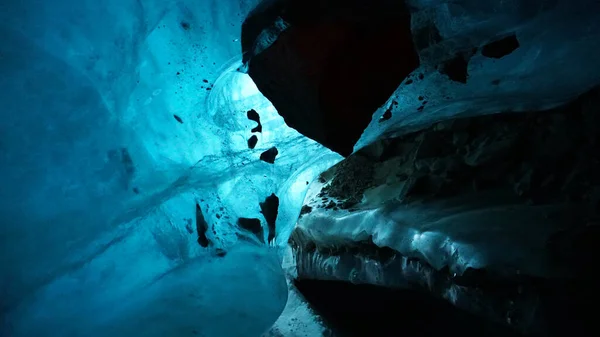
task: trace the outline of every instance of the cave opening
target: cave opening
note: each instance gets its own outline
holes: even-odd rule
[[[391,337],[401,335],[414,337],[437,336],[444,334],[468,337],[472,336],[517,337],[521,335],[508,328],[480,318],[453,306],[446,301],[439,299],[420,291],[405,289],[395,289],[365,284],[353,284],[348,282],[298,279],[293,283],[313,309],[331,329],[335,336],[344,337]]]
[[[360,1],[342,4],[334,2],[320,5],[328,8],[322,13],[317,13],[312,2],[290,1],[286,10],[281,10],[281,17],[291,26],[280,33],[274,42],[261,53],[253,56],[249,65],[249,73],[259,89],[273,103],[288,125],[345,157],[351,154],[354,146],[371,120],[374,111],[385,103],[406,77],[421,64],[411,36],[411,15],[402,2],[395,3],[380,1],[368,6]],[[247,18],[244,27],[247,31],[242,39],[259,38],[255,36],[256,25],[264,25],[264,19],[260,20],[262,13]]]

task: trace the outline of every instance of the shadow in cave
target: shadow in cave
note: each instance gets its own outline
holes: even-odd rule
[[[393,289],[368,285],[357,285],[345,282],[310,280],[296,280],[295,285],[317,313],[333,331],[336,337],[395,337],[401,335],[415,337],[449,335],[453,336],[474,337],[488,336],[499,337],[515,337],[522,336],[507,327],[495,324],[456,308],[444,301],[418,291]]]
[[[258,7],[245,21],[242,28],[242,46],[244,53],[244,62],[249,62],[248,73],[259,89],[273,104],[289,126],[334,151],[346,156],[352,153],[355,144],[371,121],[374,112],[387,101],[406,77],[420,65],[420,60],[414,45],[411,30],[411,15],[403,1],[378,0],[367,2],[360,0],[276,0]],[[289,24],[267,48],[257,53],[253,49],[257,42],[268,44],[259,32],[274,25],[277,17]]]

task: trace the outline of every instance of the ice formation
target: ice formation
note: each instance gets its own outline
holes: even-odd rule
[[[308,184],[319,173],[341,158],[287,127],[269,102],[258,91],[248,75],[236,71],[241,61],[239,38],[241,22],[256,3],[252,1],[80,1],[7,1],[0,4],[2,116],[1,130],[0,249],[2,276],[0,280],[3,336],[60,335],[64,336],[107,335],[107,323],[117,336],[140,330],[145,323],[155,326],[157,335],[164,329],[210,336],[259,335],[273,323],[285,304],[287,290],[274,249],[238,240],[236,221],[239,217],[258,218],[266,225],[259,204],[273,193],[279,196],[280,204],[277,220],[284,237],[297,216]],[[202,208],[212,246],[204,250],[195,241],[195,203]],[[260,153],[275,146],[280,150],[274,165],[259,160]],[[251,133],[256,123],[246,117],[251,108],[260,114],[262,133]],[[258,136],[256,149],[248,149],[247,138]],[[218,249],[227,251],[221,258]]]
[[[139,335],[149,336],[182,335],[212,337],[258,336],[269,329],[283,311],[305,310],[287,307],[288,289],[281,264],[285,249],[310,185],[318,176],[344,158],[318,142],[319,137],[305,137],[301,125],[294,129],[286,125],[288,106],[274,107],[246,72],[248,56],[242,54],[242,24],[261,0],[3,0],[0,4],[0,200],[0,335],[13,337]],[[412,30],[434,21],[445,43],[420,50],[421,64],[399,88],[378,108],[353,149],[361,149],[384,136],[394,136],[450,117],[553,107],[598,84],[600,76],[597,53],[600,44],[596,2],[582,0],[476,1],[409,0],[409,7],[417,13]],[[470,58],[467,86],[430,67],[437,56],[473,43],[483,45],[512,34],[518,36],[519,46],[512,54],[498,58],[493,45]],[[290,25],[274,16],[252,46],[253,54],[266,50]],[[371,221],[368,230],[379,228],[373,220],[390,221],[389,215],[376,210],[353,216],[357,222]],[[343,221],[352,221],[352,217],[321,216],[328,229],[340,238],[347,234],[338,225]],[[239,218],[259,220],[262,231],[239,225]],[[197,218],[205,220],[204,237],[198,239]],[[277,200],[277,214],[273,215],[274,196]],[[476,264],[480,256],[473,254],[471,263]]]

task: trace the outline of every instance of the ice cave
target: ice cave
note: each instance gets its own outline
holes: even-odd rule
[[[598,277],[600,249],[600,0],[0,0],[0,337],[415,337],[444,335],[514,337],[598,336]]]

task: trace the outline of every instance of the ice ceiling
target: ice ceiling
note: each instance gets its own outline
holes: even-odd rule
[[[311,182],[344,157],[299,132],[289,127],[242,68],[241,26],[260,0],[79,0],[5,0],[0,3],[0,96],[2,116],[0,124],[0,336],[124,336],[133,334],[147,336],[259,336],[277,319],[286,303],[287,287],[282,269],[280,248],[286,245]],[[433,21],[447,44],[444,53],[516,33],[521,46],[508,56],[498,59],[475,55],[469,56],[467,84],[454,80],[430,67],[436,51],[422,52],[420,66],[408,76],[412,86],[400,85],[375,113],[353,148],[359,149],[384,136],[395,135],[454,116],[549,108],[565,102],[600,83],[598,2],[581,0],[474,1],[413,0],[409,4],[421,22]],[[279,201],[275,239],[268,244],[268,216],[260,208],[273,193]],[[259,219],[265,229],[255,237],[237,219]],[[206,224],[207,248],[197,244],[196,227],[199,214]],[[264,50],[279,32],[275,29],[258,43],[253,52]],[[260,115],[261,133],[249,113],[252,109]],[[392,115],[384,125],[378,121],[389,110]],[[427,95],[427,113],[418,109]]]

